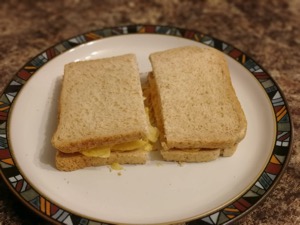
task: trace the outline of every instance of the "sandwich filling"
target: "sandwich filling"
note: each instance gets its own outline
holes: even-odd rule
[[[90,157],[92,157],[109,158],[112,151],[117,151],[121,152],[128,151],[140,150],[147,151],[152,151],[153,149],[153,144],[157,141],[159,134],[158,129],[154,126],[151,124],[150,120],[149,109],[145,106],[145,111],[147,116],[148,130],[147,138],[145,140],[141,139],[135,141],[127,142],[110,146],[104,146],[87,150],[81,151],[80,153],[85,156]]]

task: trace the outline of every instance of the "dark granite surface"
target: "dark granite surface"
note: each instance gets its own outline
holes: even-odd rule
[[[104,27],[138,23],[168,25],[201,31],[232,44],[250,55],[270,73],[281,88],[289,104],[294,126],[294,139],[291,160],[279,183],[268,197],[253,211],[234,224],[247,225],[300,224],[300,102],[300,72],[299,68],[300,56],[300,31],[299,27],[300,15],[300,1],[296,0],[249,1],[237,0],[232,1],[214,0],[209,1],[183,0],[158,0],[152,1],[140,0],[104,0],[100,1],[92,0],[85,1],[77,0],[58,1],[5,0],[0,3],[0,92],[2,92],[6,84],[25,63],[44,49],[72,36]],[[50,224],[22,205],[6,186],[4,182],[0,177],[0,224]]]

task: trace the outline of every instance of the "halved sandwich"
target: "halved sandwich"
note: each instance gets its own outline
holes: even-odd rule
[[[56,166],[58,170],[71,171],[90,166],[95,166],[106,165],[114,163],[127,164],[144,164],[147,159],[147,151],[151,149],[151,145],[157,137],[155,130],[150,123],[144,105],[139,73],[135,55],[131,54],[126,55],[85,61],[74,62],[65,65],[61,93],[59,101],[58,125],[52,139],[52,145],[57,149],[56,160]]]
[[[210,161],[217,158],[221,155],[226,156],[231,156],[235,151],[238,144],[245,136],[247,125],[246,118],[231,82],[229,71],[226,61],[223,55],[215,49],[209,48],[202,48],[194,46],[187,46],[154,53],[150,55],[150,60],[152,65],[153,71],[148,77],[151,95],[151,99],[154,110],[157,126],[160,132],[161,154],[165,160],[169,161],[190,162],[197,162]]]

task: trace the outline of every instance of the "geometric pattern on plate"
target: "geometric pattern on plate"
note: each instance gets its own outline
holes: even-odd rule
[[[272,104],[274,112],[276,116],[276,139],[271,156],[264,170],[259,176],[255,184],[243,193],[242,196],[218,210],[195,220],[185,223],[191,225],[198,224],[217,225],[231,222],[239,218],[252,208],[264,198],[276,184],[288,162],[291,154],[292,131],[291,120],[288,110],[287,105],[279,88],[269,74],[259,65],[254,60],[238,49],[227,43],[197,31],[189,30],[173,27],[154,25],[132,25],[130,26],[123,26],[101,29],[76,36],[49,48],[45,51],[35,57],[19,70],[13,79],[8,85],[0,97],[0,165],[1,173],[4,179],[13,192],[32,209],[44,217],[53,222],[57,222],[72,225],[106,225],[100,221],[95,222],[72,213],[59,207],[39,194],[24,178],[15,164],[9,147],[7,133],[8,135],[7,125],[10,109],[15,97],[21,89],[35,72],[42,66],[58,55],[79,45],[95,40],[113,36],[132,34],[146,33],[175,36],[193,40],[215,48],[221,51],[234,59],[251,72],[254,77],[258,80],[266,92]]]

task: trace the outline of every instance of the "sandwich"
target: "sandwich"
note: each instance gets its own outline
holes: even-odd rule
[[[159,141],[161,146],[160,152],[164,160],[168,161],[189,162],[202,162],[214,160],[221,156],[230,156],[234,154],[240,141],[245,137],[247,122],[242,108],[234,90],[226,61],[223,55],[215,49],[192,46],[186,46],[153,53],[150,56],[153,71],[149,74],[148,79],[150,87],[151,99],[156,122],[160,135]]]
[[[109,165],[114,163],[125,164],[144,164],[147,160],[148,152],[157,138],[157,132],[151,125],[145,108],[136,58],[132,53],[124,55],[101,59],[73,62],[65,65],[61,91],[58,106],[58,123],[57,128],[51,140],[52,144],[57,151],[55,159],[57,170],[70,171],[92,166]]]

